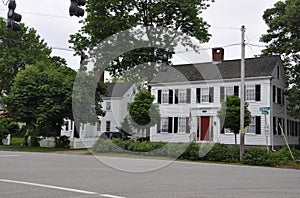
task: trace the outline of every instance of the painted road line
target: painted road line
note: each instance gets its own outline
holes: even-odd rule
[[[102,197],[115,198],[127,198],[125,197],[118,196],[107,194],[100,194],[98,195]]]
[[[20,157],[22,155],[0,155],[0,157]]]
[[[77,193],[93,195],[97,195],[99,193],[88,191],[75,189],[62,187],[49,185],[34,183],[22,181],[17,181],[4,179],[0,179],[0,182],[12,183],[26,185],[39,187],[53,189],[65,191],[73,192]]]

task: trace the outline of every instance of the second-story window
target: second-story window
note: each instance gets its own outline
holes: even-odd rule
[[[169,103],[169,90],[162,90],[162,103],[165,104]]]
[[[107,102],[106,103],[106,110],[111,110],[111,102],[109,101]]]
[[[179,89],[179,103],[186,103],[186,89]]]

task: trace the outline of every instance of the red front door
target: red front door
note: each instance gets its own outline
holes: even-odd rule
[[[200,140],[207,140],[209,139],[209,135],[208,131],[209,133],[210,121],[210,117],[208,116],[202,116],[201,119],[201,123],[200,121],[201,128],[200,126],[201,130],[200,129],[201,133],[201,137]]]

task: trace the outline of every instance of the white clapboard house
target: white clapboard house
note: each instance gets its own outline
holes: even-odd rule
[[[64,136],[70,137],[72,147],[76,148],[87,147],[91,147],[99,139],[100,135],[104,132],[116,132],[118,131],[117,127],[120,127],[125,118],[128,114],[128,104],[132,102],[137,91],[137,87],[134,83],[126,82],[121,82],[117,83],[107,83],[107,94],[101,97],[103,100],[102,105],[103,109],[106,113],[104,117],[99,117],[99,122],[94,125],[88,124],[81,124],[76,136],[75,133],[74,121],[66,120],[65,124],[62,128],[61,135],[66,135]]]
[[[187,142],[191,141],[204,142],[217,142],[227,144],[234,144],[234,135],[230,129],[224,129],[221,125],[217,113],[221,106],[221,101],[225,99],[227,95],[235,95],[240,96],[240,86],[241,82],[240,75],[240,70],[241,60],[223,60],[224,54],[224,49],[216,47],[213,51],[213,62],[181,65],[168,66],[167,71],[159,73],[151,83],[151,92],[156,98],[155,102],[159,104],[161,116],[161,122],[150,129],[150,140],[154,142],[162,141],[167,142]],[[265,145],[268,139],[268,146],[277,146],[285,144],[284,138],[279,126],[280,123],[287,135],[288,142],[295,145],[299,145],[300,125],[300,121],[288,116],[287,99],[284,93],[287,87],[282,61],[279,56],[271,56],[269,57],[250,58],[245,60],[245,100],[249,105],[249,109],[251,112],[251,124],[246,128],[245,145]]]

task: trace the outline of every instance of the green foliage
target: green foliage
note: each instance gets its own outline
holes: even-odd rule
[[[262,51],[262,55],[280,55],[284,61],[285,70],[287,75],[287,78],[290,84],[288,93],[290,97],[290,104],[293,109],[292,115],[297,118],[299,118],[300,112],[300,102],[299,98],[300,92],[300,58],[299,54],[300,48],[300,29],[299,31],[300,23],[300,0],[286,0],[282,1],[278,1],[272,8],[267,9],[264,13],[263,18],[269,28],[266,34],[262,35],[261,41],[268,44],[266,48]]]
[[[215,144],[213,148],[209,151],[207,155],[203,157],[204,160],[213,161],[223,162],[227,162],[234,163],[239,162],[239,147],[237,146],[229,146],[222,144]]]
[[[46,43],[39,36],[34,29],[26,27],[22,25],[21,31],[16,32],[8,30],[6,27],[6,22],[1,17],[0,22],[0,97],[3,93],[7,94],[9,93],[14,79],[18,72],[24,69],[27,64],[34,64],[39,61],[52,61],[50,57],[51,49],[47,47]]]
[[[199,15],[209,6],[208,3],[212,0],[195,0],[177,1],[155,0],[151,1],[139,0],[135,1],[129,0],[120,1],[108,0],[104,1],[92,0],[88,0],[86,6],[87,16],[85,20],[81,21],[83,26],[79,33],[72,35],[69,42],[73,44],[77,54],[80,54],[81,51],[91,51],[98,44],[102,42],[109,37],[125,30],[140,26],[148,27],[145,34],[141,35],[140,31],[131,32],[132,35],[128,34],[128,40],[127,38],[129,52],[121,55],[113,61],[107,69],[113,76],[122,76],[123,73],[134,67],[143,63],[154,63],[158,60],[157,54],[163,53],[166,54],[165,50],[160,50],[152,48],[131,49],[129,45],[145,37],[152,42],[152,46],[160,46],[161,49],[167,44],[173,49],[180,43],[185,47],[189,46],[197,49],[191,40],[191,38],[187,38],[178,40],[173,40],[171,31],[168,36],[162,37],[161,30],[151,31],[149,27],[152,26],[169,28],[172,30],[181,32],[188,36],[193,37],[202,42],[208,41],[210,36],[207,30],[209,26]],[[130,73],[136,76],[136,74],[143,75],[136,71],[146,72],[145,78],[156,71],[150,71],[156,68],[149,64],[135,71]],[[173,55],[169,53],[169,58]],[[172,51],[172,49],[167,50]]]
[[[59,138],[55,138],[55,147],[58,148],[70,148],[70,141],[68,137],[66,136],[60,136]]]
[[[129,110],[130,118],[132,122],[132,125],[136,128],[140,128],[142,129],[150,127],[155,125],[160,119],[160,114],[159,109],[157,104],[153,104],[154,98],[149,91],[145,90],[142,90],[138,93],[137,93],[135,97],[133,102],[129,104]]]
[[[234,131],[235,137],[235,144],[237,144],[237,141],[236,134],[238,134],[240,129],[240,98],[237,96],[226,96],[226,101],[222,101],[221,108],[217,113],[219,115],[217,115],[220,120],[221,125],[223,125],[223,128],[229,128]],[[245,103],[245,107],[244,126],[247,127],[251,122],[251,113],[248,108],[248,103]]]
[[[64,118],[72,118],[72,91],[74,79],[76,75],[76,72],[69,68],[59,65],[46,62],[39,62],[34,65],[28,66],[17,74],[10,92],[8,96],[3,98],[3,100],[9,111],[17,121],[25,123],[31,131],[38,129],[38,132],[33,135],[54,136],[59,135]]]
[[[12,120],[14,119],[11,118],[2,118],[4,119],[0,119],[0,126],[2,125],[5,129],[6,127],[7,133],[7,134],[16,135],[20,134],[19,133],[20,128],[18,123]]]
[[[72,107],[73,105],[72,111],[72,115],[74,120],[77,124],[82,123],[87,123],[94,124],[98,122],[97,116],[104,116],[105,112],[102,110],[101,101],[102,103],[101,95],[104,95],[106,92],[106,85],[96,79],[94,75],[90,73],[78,72],[75,79],[74,86],[72,86]]]
[[[136,155],[151,156],[168,157],[184,159],[189,160],[195,160],[199,159],[199,148],[198,144],[194,143],[174,143],[152,142],[148,142],[146,141],[142,142],[127,140],[129,141],[123,141],[118,139],[108,140],[100,140],[95,145],[93,149],[94,152],[99,153],[111,152],[116,153],[127,153]]]

